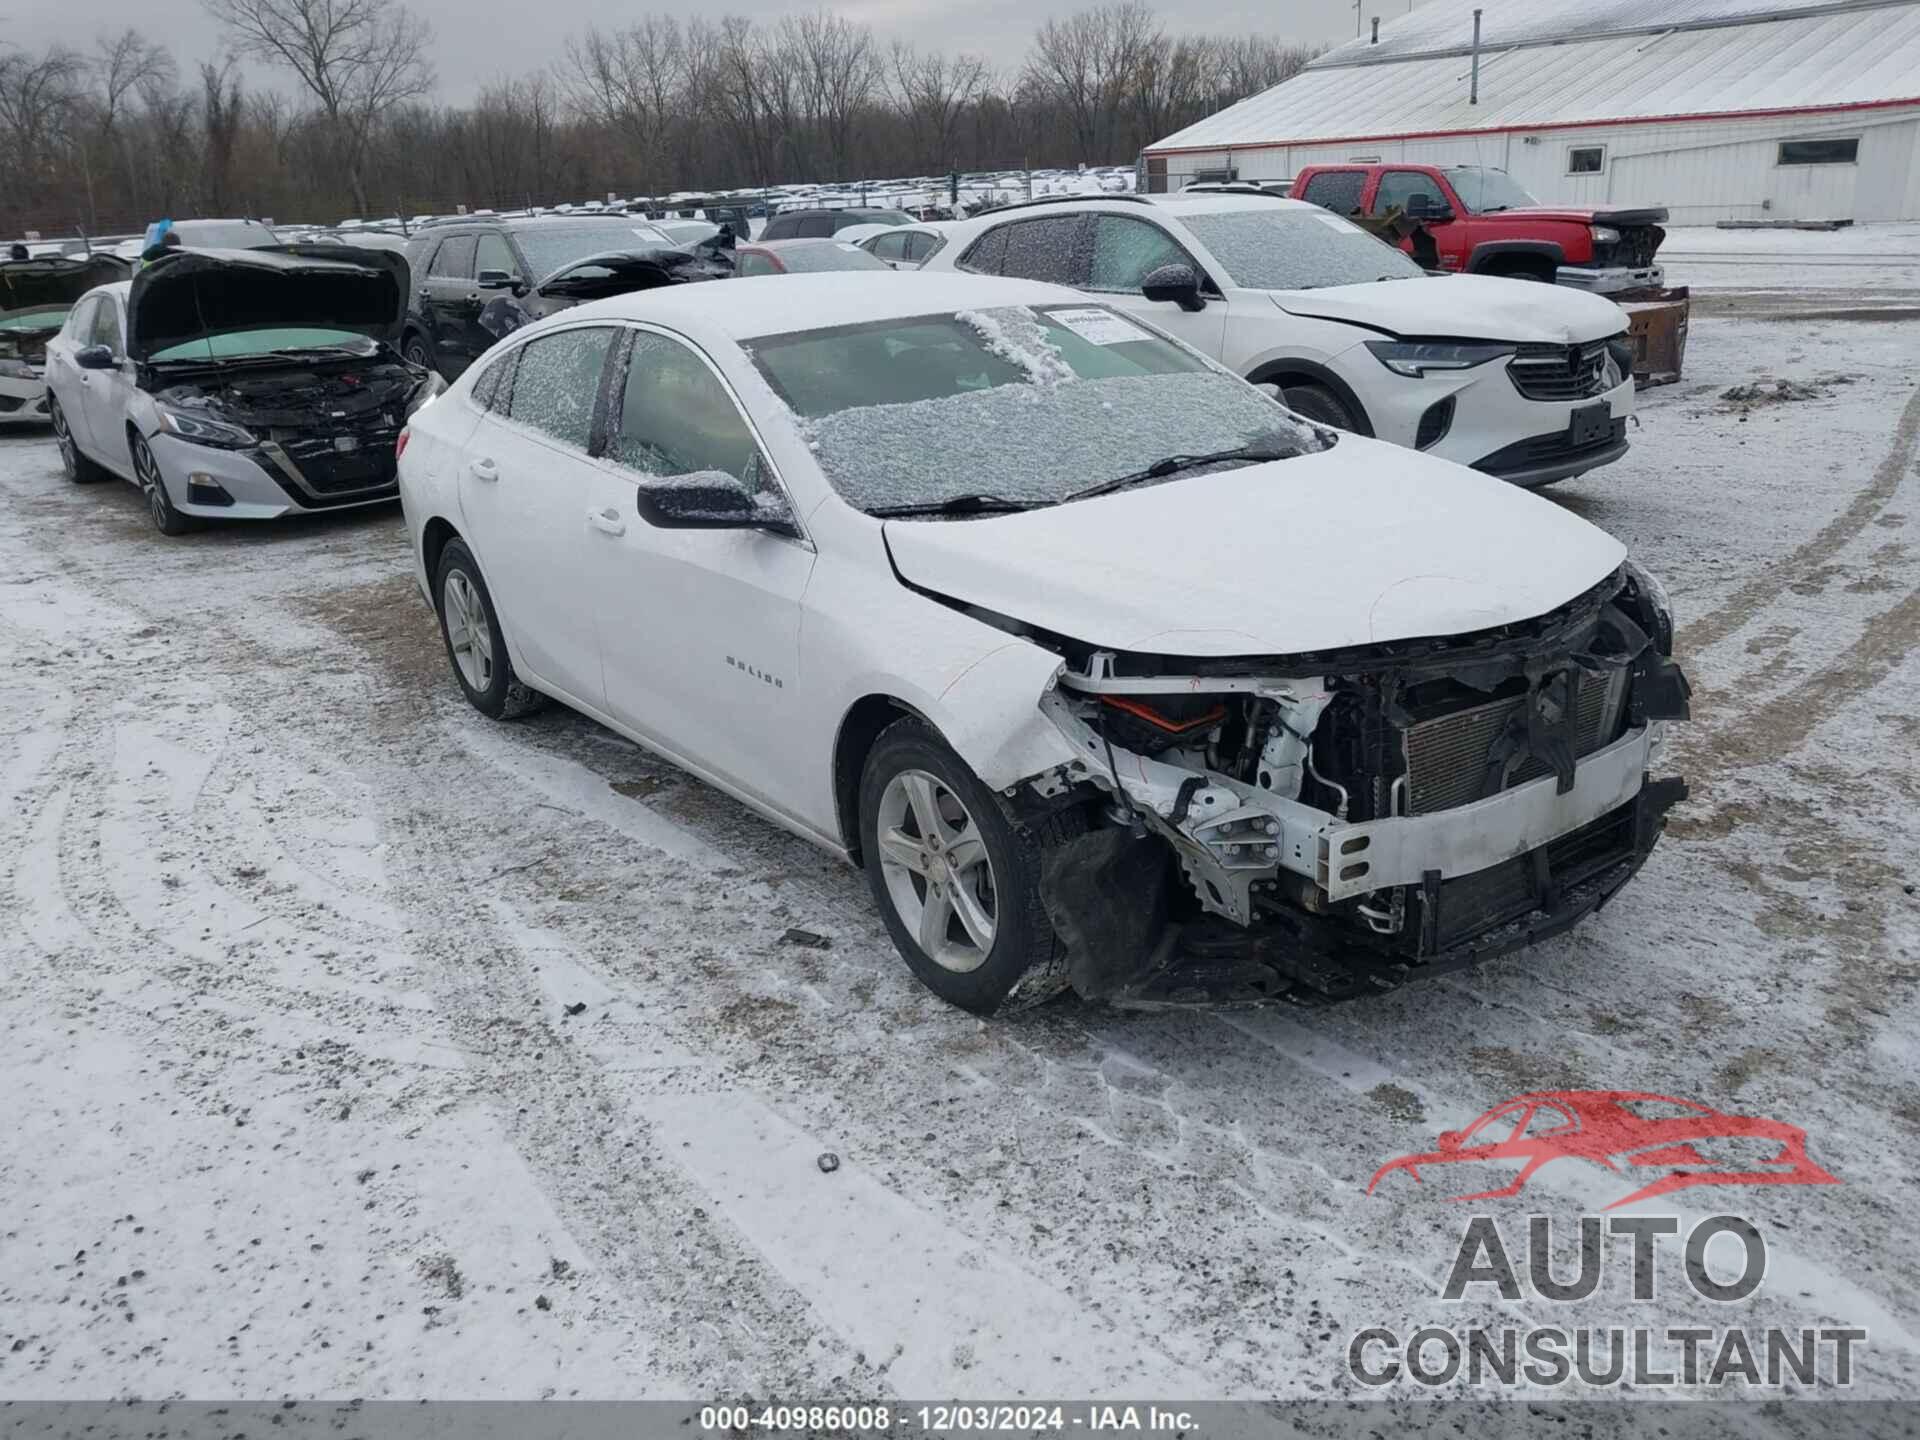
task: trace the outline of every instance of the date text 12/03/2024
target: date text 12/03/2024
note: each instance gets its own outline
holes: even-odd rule
[[[1191,1434],[1195,1422],[1191,1413],[1176,1407],[1147,1404],[1093,1403],[1075,1406],[1062,1404],[937,1404],[898,1406],[885,1404],[809,1405],[718,1405],[703,1407],[698,1415],[700,1432],[717,1434],[846,1432],[852,1434],[882,1433],[897,1428],[907,1432],[958,1433],[1025,1433],[1054,1432]]]

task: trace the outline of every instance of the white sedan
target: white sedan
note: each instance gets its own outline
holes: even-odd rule
[[[1114,1004],[1340,998],[1516,947],[1578,921],[1627,881],[1651,849],[1682,783],[1649,780],[1663,725],[1688,709],[1664,596],[1615,540],[1557,506],[1465,468],[1315,424],[1140,320],[1067,289],[1006,279],[864,272],[649,291],[574,308],[515,333],[412,419],[401,443],[400,486],[419,584],[438,613],[455,678],[479,711],[506,719],[553,696],[715,784],[779,824],[863,866],[892,937],[914,973],[945,999],[985,1014],[1073,989]]]

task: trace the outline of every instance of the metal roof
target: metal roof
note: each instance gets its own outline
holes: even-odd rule
[[[1208,117],[1148,148],[1148,153],[1687,117],[1814,110],[1920,101],[1920,0],[1873,0],[1813,7],[1768,0],[1616,0],[1613,4],[1539,0],[1507,13],[1484,0],[1479,105],[1468,104],[1469,60],[1464,50],[1438,48],[1462,33],[1470,41],[1473,0],[1439,0],[1401,21],[1401,41],[1391,42],[1384,23],[1380,46],[1358,45],[1377,54],[1396,42],[1401,52],[1360,59],[1352,42],[1329,53],[1296,77]]]

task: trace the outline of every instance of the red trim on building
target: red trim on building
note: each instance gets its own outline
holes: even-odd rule
[[[1746,120],[1750,119],[1849,112],[1920,105],[1918,97],[1817,106],[1722,112],[1705,112],[1456,129],[1271,140],[1237,140],[1201,146],[1153,147],[1142,152],[1149,157],[1182,154],[1209,154],[1272,148],[1418,140],[1464,136],[1480,136],[1612,126]]]

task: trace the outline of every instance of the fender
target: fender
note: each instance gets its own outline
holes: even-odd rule
[[[1466,266],[1466,273],[1483,273],[1493,259],[1504,257],[1519,256],[1536,257],[1548,261],[1556,270],[1565,263],[1563,246],[1553,242],[1537,240],[1513,239],[1480,242],[1473,247]]]
[[[1265,361],[1245,377],[1252,384],[1274,383],[1273,376],[1288,374],[1304,376],[1332,391],[1357,419],[1357,433],[1372,438],[1374,432],[1365,407],[1351,387],[1335,373],[1320,363],[1303,359],[1281,358]]]

